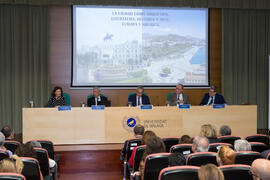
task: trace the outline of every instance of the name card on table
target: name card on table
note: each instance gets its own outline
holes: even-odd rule
[[[70,111],[71,110],[71,106],[58,106],[58,111]]]
[[[153,105],[140,105],[140,109],[143,110],[152,110],[153,109]]]
[[[103,105],[93,105],[95,106],[91,106],[92,110],[105,110],[105,106]]]
[[[225,108],[225,104],[213,104],[213,109],[224,109]]]
[[[190,107],[190,104],[179,104],[178,107],[178,109],[190,109],[191,105]]]

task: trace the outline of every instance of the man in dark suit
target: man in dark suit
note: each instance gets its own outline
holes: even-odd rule
[[[88,99],[87,102],[88,107],[91,107],[93,105],[107,105],[108,103],[108,101],[106,97],[100,95],[100,89],[98,87],[94,87],[93,90],[93,97]]]
[[[150,104],[150,101],[148,96],[142,93],[144,93],[144,88],[141,86],[139,86],[136,91],[136,94],[131,95],[128,99],[128,103],[129,101],[132,105],[133,106],[146,105]]]
[[[189,98],[187,94],[183,93],[184,86],[182,84],[178,84],[177,86],[176,84],[176,88],[175,93],[172,93],[169,100],[168,104],[171,106],[176,106],[178,104],[189,104]]]
[[[217,93],[216,94],[217,88],[215,86],[211,86],[208,93],[206,93],[200,104],[201,105],[205,105],[220,104],[226,104],[226,103],[223,96]]]

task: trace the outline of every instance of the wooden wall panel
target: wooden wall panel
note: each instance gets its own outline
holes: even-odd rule
[[[71,106],[79,106],[82,101],[86,102],[86,97],[93,91],[85,89],[70,89],[71,77],[72,35],[71,6],[52,6],[50,9],[50,66],[51,70],[50,74],[51,80],[51,86],[52,88],[57,85],[63,87],[64,91],[71,95]],[[210,85],[216,85],[221,90],[221,40],[222,36],[221,23],[221,9],[210,9],[209,24],[209,39],[210,75]],[[129,92],[133,92],[135,90],[102,90],[102,93],[106,95],[112,102],[112,106],[125,106],[127,102],[127,96]],[[166,96],[168,92],[173,92],[173,89],[147,89],[146,92],[150,97],[152,104],[158,106],[165,105]],[[198,105],[200,102],[203,96],[208,90],[206,89],[186,89],[185,91],[190,97],[191,105]]]

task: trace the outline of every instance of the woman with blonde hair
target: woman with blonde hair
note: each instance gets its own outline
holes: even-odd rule
[[[224,180],[224,176],[221,170],[217,168],[214,164],[206,164],[208,165],[201,166],[199,170],[198,175],[199,180]]]
[[[201,126],[200,136],[203,136],[208,138],[210,144],[213,143],[217,143],[221,142],[217,139],[217,133],[216,129],[213,125],[209,124],[205,124]]]
[[[24,166],[22,161],[21,160],[17,155],[14,155],[9,158],[3,159],[0,163],[0,172],[19,173],[21,173]]]
[[[220,148],[217,153],[216,160],[217,158],[217,162],[219,165],[220,166],[234,164],[235,160],[235,152],[228,146],[224,146],[220,147]]]

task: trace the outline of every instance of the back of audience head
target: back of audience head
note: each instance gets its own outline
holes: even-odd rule
[[[20,145],[15,151],[15,154],[19,156],[20,157],[28,157],[37,158],[37,155],[31,144],[31,142],[28,142],[28,143]]]
[[[37,141],[31,141],[30,144],[33,148],[42,148],[42,145]]]
[[[234,148],[236,152],[243,151],[251,151],[251,146],[250,144],[247,140],[239,139],[235,141],[234,144]]]
[[[4,134],[1,132],[0,133],[0,148],[3,148],[4,144],[5,138]]]
[[[7,125],[5,126],[1,129],[2,134],[3,133],[5,137],[5,139],[14,139],[14,132],[12,128],[9,126]]]
[[[179,140],[179,144],[191,144],[192,142],[192,141],[191,137],[187,135],[183,135]]]
[[[144,154],[142,160],[144,161],[146,157],[147,156],[151,154],[157,153],[166,152],[165,144],[164,143],[161,138],[160,138],[156,136],[154,137],[149,138],[146,144],[146,148],[144,152]]]
[[[217,153],[217,162],[220,166],[234,164],[235,158],[235,152],[228,146],[224,146],[220,147],[220,148]]]
[[[208,165],[201,166],[198,173],[199,180],[224,180],[224,176],[221,170],[217,168],[214,164],[206,164]]]
[[[194,152],[207,152],[209,149],[209,142],[207,138],[202,136],[197,136],[193,139],[192,150]]]
[[[21,173],[23,168],[23,163],[20,158],[16,155],[14,155],[9,158],[3,159],[0,163],[0,172],[19,173]]]
[[[270,180],[270,161],[265,159],[258,159],[254,160],[251,166],[251,167],[250,171],[252,175],[254,180]]]
[[[145,131],[144,127],[145,126],[143,126],[139,124],[135,126],[133,130],[135,136],[140,136],[138,135],[142,136],[144,133],[144,129]]]
[[[156,137],[156,134],[152,131],[148,131],[150,130],[146,131],[145,131],[142,138],[142,142],[141,145],[146,145],[148,140],[151,138]]]
[[[171,153],[168,158],[169,166],[181,166],[186,164],[186,160],[183,154],[181,153]]]
[[[208,138],[217,138],[217,135],[216,130],[214,126],[210,124],[205,124],[201,126],[201,129],[200,136],[204,136]]]
[[[224,125],[220,127],[220,133],[219,131],[220,135],[221,136],[226,136],[231,135],[232,132],[230,127],[226,125]]]

